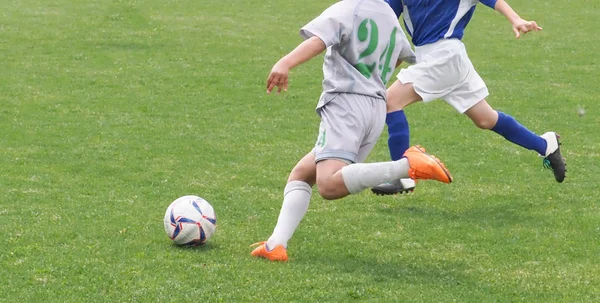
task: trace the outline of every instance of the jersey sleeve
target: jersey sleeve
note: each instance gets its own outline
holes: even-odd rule
[[[399,56],[399,60],[401,60],[410,64],[415,64],[416,62],[416,56],[414,52],[411,47],[410,43],[404,32],[401,28],[400,28],[398,36],[400,36],[399,42],[397,42],[398,47],[402,47]]]
[[[393,10],[398,18],[399,18],[403,11],[403,5],[401,0],[384,0]]]
[[[352,27],[354,15],[354,7],[348,4],[351,1],[339,1],[328,8],[319,16],[301,28],[300,35],[305,39],[315,36],[319,37],[324,42],[327,47],[338,44],[346,39],[352,30]]]
[[[493,9],[495,9],[495,7],[497,0],[481,0],[478,2],[480,2],[485,5]]]

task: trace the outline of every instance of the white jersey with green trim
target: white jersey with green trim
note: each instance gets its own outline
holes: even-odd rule
[[[386,99],[386,84],[393,74],[398,59],[411,63],[415,62],[415,56],[394,12],[387,3],[382,0],[343,0],[332,5],[319,16],[303,27],[300,31],[301,36],[305,39],[315,36],[319,37],[327,47],[323,68],[324,75],[323,86],[323,92],[317,107],[321,107],[339,93],[361,94],[378,98]]]

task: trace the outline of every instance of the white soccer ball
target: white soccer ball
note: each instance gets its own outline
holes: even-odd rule
[[[202,245],[208,241],[213,234],[216,228],[216,216],[213,208],[209,202],[197,196],[191,195],[187,195],[179,198],[172,202],[167,209],[164,218],[164,226],[168,237],[177,245],[194,246]]]

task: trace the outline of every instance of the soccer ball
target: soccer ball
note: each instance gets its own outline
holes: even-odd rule
[[[214,210],[210,203],[202,198],[192,195],[188,195],[179,198],[172,202],[167,209],[164,218],[164,226],[168,237],[177,245],[192,246],[196,246],[201,245],[207,242],[213,234],[216,228],[216,218]]]

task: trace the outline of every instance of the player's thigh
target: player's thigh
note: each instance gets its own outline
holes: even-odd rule
[[[362,162],[373,148],[382,132],[385,124],[386,112],[386,104],[383,99],[375,98],[363,95],[347,94],[340,94],[340,96],[325,105],[320,111],[321,119],[320,134],[314,149],[317,162],[326,159],[340,159],[348,163]]]
[[[454,54],[442,53],[441,57],[420,62],[405,69],[400,70],[397,77],[400,82],[405,84],[411,84],[415,94],[419,96],[419,100],[429,102],[441,98],[453,90],[460,83],[461,77],[461,69],[457,68],[455,62],[458,55]]]
[[[489,105],[485,99],[481,100],[464,112],[473,122],[477,127],[484,129],[492,129],[496,124],[498,120],[498,113]]]
[[[384,129],[385,123],[385,115],[384,110],[386,106],[383,102],[376,102],[370,109],[374,118],[371,122],[366,129],[365,135],[360,146],[356,163],[364,162],[367,157],[373,149],[378,141],[380,136]]]
[[[418,95],[415,90],[412,83],[403,83],[399,80],[397,80],[387,89],[387,112],[392,112],[400,110],[413,103],[422,100],[421,96]]]
[[[346,196],[350,194],[345,184],[341,171],[344,166],[349,165],[346,161],[339,159],[326,159],[316,163],[317,170],[316,177],[317,178],[316,183],[319,194],[325,199],[330,200],[338,199]]]
[[[468,72],[461,84],[454,89],[443,98],[451,106],[460,113],[464,113],[471,118],[476,118],[474,122],[486,117],[483,115],[489,115],[491,109],[485,100],[489,93],[486,84],[476,71],[465,53],[465,63],[468,67]]]
[[[361,145],[365,130],[362,114],[356,107],[357,100],[355,95],[349,94],[339,94],[335,98],[327,103],[317,111],[321,117],[321,121],[319,129],[319,135],[313,149],[316,157],[316,162],[328,159],[340,159],[348,163],[356,162],[359,149]]]
[[[288,182],[293,181],[303,181],[307,183],[311,186],[315,184],[316,180],[316,175],[315,154],[312,152],[307,153],[295,166],[292,170],[288,178]]]
[[[464,80],[468,75],[470,70],[469,66],[470,62],[463,44],[457,40],[444,40],[422,48],[417,48],[419,59],[418,63],[400,71],[396,77],[403,83],[412,83],[415,92],[421,97],[424,102],[428,102],[438,99],[442,99],[462,84]]]
[[[335,181],[334,175],[338,172],[345,166],[346,166],[350,163],[341,159],[326,159],[316,162],[316,183],[319,187],[328,186],[336,187],[339,185],[343,185],[343,182],[339,184],[329,184]],[[343,181],[340,177],[339,181]]]

